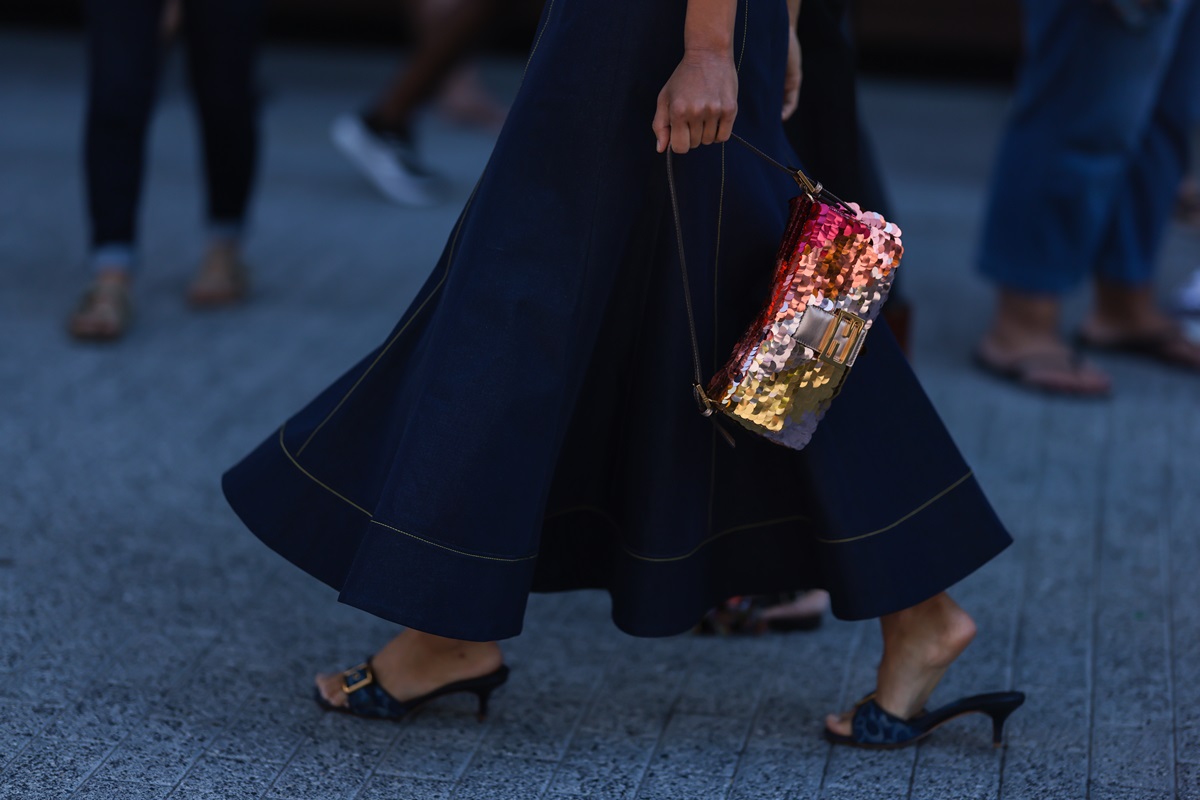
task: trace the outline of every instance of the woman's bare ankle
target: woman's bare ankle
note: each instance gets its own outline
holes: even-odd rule
[[[881,619],[881,626],[884,642],[884,653],[879,666],[877,685],[877,700],[884,709],[903,718],[908,718],[920,712],[947,669],[961,654],[976,636],[976,626],[972,618],[946,594],[942,593],[922,603]]]
[[[973,640],[977,632],[974,620],[948,594],[942,593],[917,605],[882,618],[881,626],[886,654],[891,651],[917,664],[930,668],[945,668],[957,658]]]
[[[448,676],[451,681],[476,676],[481,669],[486,673],[494,670],[504,661],[497,642],[474,642],[447,638],[407,628],[395,637],[377,653],[374,659],[377,669],[385,671],[396,668],[415,675]],[[448,681],[440,680],[439,685]]]

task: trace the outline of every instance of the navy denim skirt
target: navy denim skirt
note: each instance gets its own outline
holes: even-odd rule
[[[249,528],[280,555],[339,591],[342,601],[408,627],[463,640],[495,640],[517,635],[529,592],[600,588],[610,592],[614,622],[632,635],[659,636],[685,632],[710,606],[731,595],[816,587],[830,590],[836,615],[852,619],[880,616],[936,595],[985,563],[1011,542],[883,323],[878,323],[842,394],[805,451],[790,451],[737,432],[737,448],[723,443],[692,401],[687,326],[666,189],[664,156],[656,154],[651,126],[657,94],[681,58],[685,0],[548,0],[525,77],[493,156],[431,275],[390,336],[224,476],[225,495]],[[768,285],[794,182],[736,144],[703,147],[676,160],[701,351],[715,370],[756,311]],[[788,31],[784,0],[740,0],[735,50],[739,73],[738,133],[783,160],[793,160],[779,121]]]

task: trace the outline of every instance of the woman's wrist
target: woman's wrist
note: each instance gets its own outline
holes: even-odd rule
[[[708,42],[708,41],[692,43],[685,40],[685,44],[684,48],[685,54],[700,55],[713,55],[727,57],[731,58],[733,53],[732,42]]]
[[[734,27],[736,16],[736,0],[688,0],[684,31],[684,52],[732,56]]]

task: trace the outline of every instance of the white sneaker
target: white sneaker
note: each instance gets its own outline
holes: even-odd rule
[[[331,137],[334,143],[385,197],[395,203],[412,206],[428,206],[437,202],[438,178],[420,162],[411,142],[398,137],[373,132],[357,114],[344,114],[335,119],[331,128]]]

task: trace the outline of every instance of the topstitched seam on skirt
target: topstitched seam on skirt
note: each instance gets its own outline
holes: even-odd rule
[[[294,466],[303,474],[320,487],[352,507],[369,517],[369,522],[402,534],[420,542],[461,555],[477,559],[509,563],[531,560],[537,558],[537,554],[522,557],[506,558],[484,555],[461,550],[444,545],[408,532],[374,519],[373,514],[322,482],[306,470],[292,456],[283,440],[285,425],[279,429],[279,442],[282,450]]]
[[[358,505],[324,483],[311,474],[302,466],[298,462],[288,450],[284,441],[284,434],[287,422],[280,427],[278,438],[281,449],[288,459],[298,470],[312,481],[325,490],[336,497],[369,517],[373,516],[370,512]]]
[[[581,505],[564,509],[547,514],[544,519],[547,520],[580,512],[590,512],[600,517],[614,529],[620,530],[623,526],[606,511],[600,507],[588,505]]]
[[[442,277],[427,297],[412,314],[407,322],[395,333],[368,367],[338,403],[312,432],[297,451],[296,456],[301,456],[306,448],[329,420],[335,415],[391,348],[418,317],[427,305],[435,298],[446,281],[451,270],[459,234],[471,205],[479,183],[477,182],[456,226]]]
[[[713,276],[713,306],[712,359],[714,375],[720,366],[716,343],[720,341],[719,330],[719,266],[724,200],[726,181],[726,142],[721,142],[720,147],[720,179]],[[710,485],[708,515],[706,527],[711,534],[713,524],[716,472],[717,431],[714,422],[714,428],[710,432]],[[735,68],[739,75],[744,56],[748,32],[748,20],[749,0],[744,2],[743,21],[743,37]]]
[[[539,31],[532,47],[523,71],[522,80],[526,74],[540,43],[542,36],[551,23],[554,4],[554,0],[550,0],[549,4],[546,11],[546,19],[544,24]]]
[[[848,538],[830,539],[816,537],[816,541],[825,544],[842,544],[854,542],[869,538],[886,532],[896,527],[915,516],[938,501],[957,488],[973,476],[973,471],[968,471],[965,475],[914,510],[889,525],[871,532]]]
[[[736,65],[736,70],[740,71],[741,66],[745,51],[748,32],[748,24],[749,0],[745,0],[744,4],[743,25],[743,36],[742,43]]]
[[[809,518],[805,515],[798,515],[790,517],[780,518],[756,523],[752,523],[727,529],[707,537],[691,551],[683,555],[668,557],[654,557],[641,555],[622,545],[622,549],[631,557],[641,561],[656,563],[664,563],[681,561],[693,557],[702,549],[713,542],[730,534],[787,522],[799,522]]]
[[[670,562],[683,560],[693,556],[710,543],[724,536],[741,531],[787,522],[795,522],[808,519],[807,515],[797,515],[788,517],[780,518],[729,528],[707,537],[691,551],[682,555],[666,557],[655,557],[642,555],[621,544],[621,549],[629,556],[638,560],[652,562]],[[593,506],[578,506],[547,515],[547,519],[580,512],[590,512],[600,517],[619,533],[623,527],[601,508]]]
[[[732,533],[789,522],[794,522],[809,519],[804,514],[752,523],[723,530],[705,539],[691,551],[682,555],[670,557],[651,557],[641,555],[622,545],[622,549],[630,556],[636,559],[651,562],[670,562],[683,560],[692,557],[701,549],[717,539]],[[813,537],[816,542],[827,544],[839,544],[855,542],[878,535],[893,529],[926,509],[957,488],[973,476],[973,472],[969,471],[965,475],[912,511],[889,525],[868,533],[848,538],[832,539]],[[597,514],[619,530],[620,526],[603,510],[592,506],[582,506],[555,513],[549,516],[559,516],[581,511],[589,511]]]
[[[719,366],[719,358],[715,344],[720,341],[719,334],[719,300],[717,296],[719,291],[719,265],[726,173],[725,159],[727,143],[721,142],[720,147],[721,176],[718,197],[718,209],[713,277],[713,310],[712,357],[714,375]],[[717,432],[715,420],[714,429],[710,431],[710,485],[707,529],[711,534],[713,519],[713,499],[715,495]]]
[[[527,556],[507,558],[484,555],[461,550],[444,545],[421,537],[372,518],[371,523],[404,535],[423,543],[457,554],[483,560],[507,563],[513,563],[533,560],[539,557],[537,553]]]

